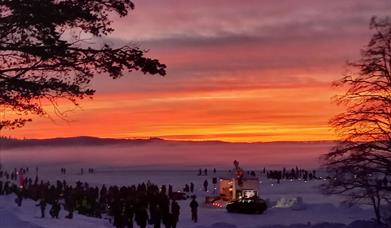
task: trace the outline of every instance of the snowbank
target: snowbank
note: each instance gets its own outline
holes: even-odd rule
[[[263,226],[245,227],[248,228],[388,228],[385,226],[377,225],[374,223],[370,221],[365,221],[357,220],[347,225],[339,223],[320,223],[312,225],[313,224],[303,224],[281,225],[273,225]],[[241,228],[237,226],[232,224],[224,223],[216,223],[209,226],[198,226],[194,228]]]

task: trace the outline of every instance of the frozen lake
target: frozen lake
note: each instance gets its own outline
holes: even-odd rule
[[[211,183],[213,177],[226,176],[230,173],[226,171],[210,172],[208,176],[198,176],[196,171],[179,170],[175,171],[164,170],[118,171],[98,171],[94,174],[87,174],[81,175],[75,171],[60,176],[59,172],[48,172],[40,170],[40,176],[46,180],[63,179],[72,182],[80,180],[85,181],[93,185],[110,184],[126,185],[135,184],[148,180],[157,184],[172,184],[175,190],[179,190],[187,183],[193,182],[195,186],[195,193],[200,204],[199,213],[199,223],[192,224],[189,205],[189,200],[179,201],[181,212],[178,228],[225,228],[234,226],[238,228],[257,228],[262,226],[280,224],[287,225],[300,223],[305,224],[309,223],[334,222],[347,224],[355,220],[370,219],[372,215],[372,210],[356,207],[350,208],[341,204],[342,199],[335,196],[325,196],[319,193],[318,187],[325,180],[315,180],[306,182],[302,180],[284,180],[278,185],[275,180],[267,180],[264,176],[260,177],[260,196],[270,202],[271,206],[264,214],[260,215],[230,214],[223,208],[212,208],[203,204],[205,195],[213,195],[214,187]],[[21,208],[17,208],[14,202],[14,197],[8,197],[0,196],[0,222],[11,216],[19,218],[23,221],[38,225],[38,227],[112,227],[107,222],[101,219],[88,218],[77,215],[73,221],[66,220],[39,219],[39,212],[34,203],[27,200]],[[295,210],[288,208],[276,208],[272,207],[282,198],[291,199],[296,197],[303,197],[304,207],[300,210]],[[205,179],[210,183],[208,192],[202,191],[202,184]],[[66,213],[63,210],[60,217],[64,217]],[[210,226],[218,222],[221,226]]]
[[[285,167],[298,166],[306,168],[315,168],[319,167],[319,157],[323,154],[327,153],[334,144],[333,142],[283,142],[261,143],[234,143],[212,142],[191,142],[161,141],[159,140],[146,143],[134,144],[114,144],[94,146],[94,145],[83,146],[76,143],[72,144],[62,145],[28,146],[11,148],[7,147],[0,148],[0,158],[3,164],[7,166],[27,166],[54,167],[63,166],[76,168],[89,167],[109,169],[113,168],[130,169],[157,170],[167,169],[168,170],[177,169],[192,170],[205,167],[212,168],[226,169],[231,168],[233,160],[239,160],[242,166],[248,169],[261,169],[264,167]]]
[[[29,176],[34,177],[38,167],[38,175],[43,179],[52,181],[57,179],[65,180],[70,183],[78,181],[87,182],[93,185],[127,185],[138,184],[147,180],[159,185],[173,185],[175,191],[181,191],[186,184],[194,183],[197,197],[201,205],[199,212],[200,219],[198,224],[192,224],[190,217],[189,201],[180,201],[181,215],[178,228],[198,228],[209,227],[215,223],[222,223],[234,225],[239,228],[257,228],[264,225],[283,224],[287,225],[301,223],[338,222],[347,224],[355,220],[372,218],[372,213],[371,209],[355,207],[351,208],[341,205],[342,198],[334,196],[324,196],[319,191],[319,186],[325,180],[315,180],[306,182],[302,180],[283,180],[279,185],[273,180],[268,180],[261,173],[263,167],[270,169],[299,167],[309,169],[319,168],[319,156],[325,153],[333,146],[333,142],[293,143],[259,143],[251,144],[243,143],[231,144],[216,142],[176,142],[158,141],[145,144],[135,145],[112,145],[90,146],[71,145],[65,146],[43,146],[8,148],[2,148],[0,153],[3,166],[7,169],[15,167],[29,167]],[[233,168],[232,161],[236,159],[240,161],[240,166],[246,170],[256,170],[257,175],[260,179],[260,196],[270,202],[271,206],[263,215],[247,215],[227,213],[225,209],[211,208],[203,205],[204,197],[213,193],[219,187],[212,184],[212,178],[231,176],[228,170]],[[0,197],[0,220],[11,215],[40,227],[54,227],[52,222],[36,219],[39,212],[33,203],[26,202],[26,207],[16,208],[11,198]],[[79,221],[55,221],[57,227],[111,227],[106,221],[81,217]],[[305,207],[301,210],[294,210],[287,208],[273,208],[277,201],[283,198],[289,199],[302,196]],[[208,168],[208,176],[202,176],[197,175],[199,168]],[[208,192],[202,191],[202,184],[206,179],[209,183]],[[59,173],[62,166],[67,169],[66,175]],[[96,173],[92,174],[87,173],[88,168],[94,168]],[[217,173],[212,172],[212,168],[217,168]],[[318,170],[318,177],[323,174]],[[20,214],[14,215],[16,209]],[[81,176],[81,168],[85,170]],[[220,228],[227,225],[214,226]]]

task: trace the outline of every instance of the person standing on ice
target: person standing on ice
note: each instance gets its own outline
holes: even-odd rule
[[[178,203],[174,200],[173,200],[171,204],[172,220],[172,225],[171,223],[172,228],[176,228],[176,226],[179,220],[180,211],[180,207]]]
[[[25,182],[24,173],[23,169],[19,169],[21,170],[17,173],[19,176],[19,188],[22,189],[24,188]]]
[[[135,220],[137,224],[140,228],[145,228],[147,227],[148,215],[148,214],[144,206],[140,205],[138,209],[136,210],[135,219]]]
[[[58,219],[59,217],[59,213],[61,209],[61,207],[57,199],[52,203],[52,206],[49,212],[52,218],[54,218]]]
[[[41,218],[45,218],[45,215],[46,203],[45,199],[42,197],[40,201],[36,206],[39,206],[41,211]]]
[[[65,204],[64,202],[64,207],[66,208],[63,208],[68,210],[68,216],[67,214],[65,218],[70,219],[74,218],[73,217],[73,213],[75,206],[75,200],[73,194],[66,194],[68,195],[64,196]]]
[[[160,206],[157,203],[154,207],[153,205],[153,213],[150,213],[151,219],[152,224],[155,225],[152,227],[156,228],[160,228],[161,226],[162,214]]]
[[[192,201],[190,203],[191,213],[192,217],[192,221],[196,223],[197,223],[198,219],[198,202],[194,199],[196,198],[193,194],[192,199]]]
[[[21,207],[23,199],[23,195],[22,197],[23,191],[22,193],[23,189],[22,188],[18,188],[20,189],[17,189],[16,193],[17,197],[15,200],[16,203],[18,207]]]
[[[183,190],[185,191],[183,192],[189,192],[190,190],[189,186],[190,185],[186,184]]]
[[[207,192],[208,188],[208,182],[206,179],[203,184],[204,188],[204,191]]]

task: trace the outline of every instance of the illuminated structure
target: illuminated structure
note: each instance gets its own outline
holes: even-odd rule
[[[232,178],[219,178],[219,191],[220,197],[224,200],[228,201],[232,201],[237,200],[243,198],[250,198],[259,196],[259,179],[256,177],[245,177],[243,169],[239,167],[239,162],[235,160],[234,163],[235,167],[233,171],[234,177]]]

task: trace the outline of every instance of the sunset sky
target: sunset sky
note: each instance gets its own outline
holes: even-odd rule
[[[136,8],[127,18],[114,18],[115,32],[104,40],[114,45],[121,45],[131,42],[151,51],[147,55],[158,59],[168,66],[167,76],[163,77],[133,73],[115,81],[100,75],[93,80],[92,87],[98,91],[92,100],[84,100],[78,109],[65,102],[60,108],[66,113],[61,118],[53,114],[49,117],[35,117],[33,122],[20,129],[0,132],[4,136],[11,136],[21,138],[44,138],[78,136],[83,135],[116,138],[137,138],[156,137],[181,140],[214,140],[251,142],[256,141],[300,141],[337,139],[327,121],[343,109],[330,102],[333,96],[341,92],[331,87],[331,82],[341,77],[346,68],[345,61],[358,59],[361,48],[365,46],[370,38],[369,21],[372,16],[391,15],[391,0],[298,0],[250,0],[242,1],[220,0],[134,0]],[[49,113],[52,108],[47,106]]]

